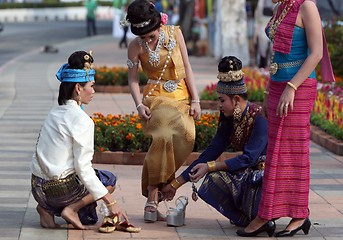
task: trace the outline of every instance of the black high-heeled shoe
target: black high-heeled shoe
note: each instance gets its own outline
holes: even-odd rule
[[[275,234],[275,237],[287,237],[295,235],[298,231],[303,230],[303,231],[306,236],[309,232],[309,228],[310,230],[311,223],[309,219],[310,218],[306,218],[303,223],[302,225],[297,228],[293,230],[284,230]]]
[[[274,221],[268,221],[267,223],[262,226],[258,229],[253,232],[246,232],[244,231],[246,230],[242,229],[237,230],[236,234],[239,236],[246,237],[253,237],[263,232],[267,232],[268,236],[271,237],[272,237],[275,230],[276,226]]]

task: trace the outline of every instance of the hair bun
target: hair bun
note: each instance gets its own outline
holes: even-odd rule
[[[94,62],[94,60],[92,56],[88,53],[84,51],[77,51],[70,55],[70,56],[68,59],[68,68],[71,69],[84,69],[84,67],[89,66]]]
[[[218,65],[218,71],[220,72],[224,72],[240,70],[242,69],[242,62],[237,57],[233,56],[227,56],[223,58],[222,58]]]

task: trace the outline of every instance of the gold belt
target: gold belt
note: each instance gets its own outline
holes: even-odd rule
[[[43,184],[42,188],[47,198],[48,199],[57,198],[65,196],[72,193],[74,191],[82,184],[78,178],[77,177],[76,173],[72,173],[74,174],[71,174],[65,178],[56,180],[51,180],[47,181]]]
[[[272,75],[276,74],[276,73],[279,69],[283,69],[296,67],[301,66],[304,62],[306,60],[297,60],[297,61],[282,63],[279,64],[274,62],[274,63],[271,64],[269,70],[270,74]]]

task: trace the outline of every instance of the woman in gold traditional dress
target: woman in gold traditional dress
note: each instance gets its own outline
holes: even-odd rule
[[[164,219],[157,211],[158,199],[158,192],[164,184],[171,182],[175,177],[175,173],[184,162],[193,149],[195,137],[195,131],[194,120],[199,119],[201,113],[199,97],[196,89],[193,74],[188,58],[186,46],[180,28],[176,26],[164,26],[167,20],[165,14],[161,14],[147,0],[136,0],[129,5],[126,20],[131,26],[132,31],[137,37],[129,45],[128,52],[129,82],[131,93],[136,105],[139,115],[143,120],[143,131],[146,136],[152,138],[152,142],[144,162],[142,174],[142,194],[148,198],[144,211],[144,220],[151,222]],[[148,83],[143,92],[143,100],[140,95],[138,77],[138,67],[139,61],[144,71],[149,77]]]

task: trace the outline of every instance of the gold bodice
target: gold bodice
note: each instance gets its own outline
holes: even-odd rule
[[[150,90],[155,89],[150,96],[164,96],[176,99],[177,100],[184,100],[189,98],[189,92],[186,84],[184,80],[186,76],[184,65],[177,37],[180,27],[175,25],[174,30],[173,37],[176,41],[176,45],[171,54],[171,58],[161,79],[161,84],[148,83],[144,90],[143,94],[144,98]],[[139,56],[143,71],[148,75],[149,79],[158,80],[161,75],[163,69],[168,55],[168,49],[164,46],[169,43],[171,32],[171,26],[162,26],[161,28],[164,32],[166,36],[166,43],[162,45],[161,49],[159,53],[160,57],[160,64],[156,67],[152,66],[149,62],[149,54],[147,51]],[[163,85],[167,80],[179,81],[177,89],[173,92],[168,92],[164,90]]]

